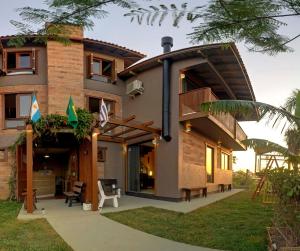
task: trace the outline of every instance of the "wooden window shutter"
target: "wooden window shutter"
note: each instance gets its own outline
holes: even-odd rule
[[[37,52],[35,48],[33,48],[32,51],[32,70],[35,75],[37,72],[37,61],[38,63],[37,58]]]
[[[5,49],[3,49],[2,54],[2,70],[4,74],[7,74],[7,50]]]
[[[112,65],[112,79],[113,83],[116,83],[117,79],[117,67],[116,69],[117,63],[116,65],[116,60],[113,60]]]
[[[87,58],[87,76],[88,78],[92,78],[93,76],[93,53],[91,53]]]

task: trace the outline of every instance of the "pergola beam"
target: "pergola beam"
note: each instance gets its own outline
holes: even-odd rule
[[[138,133],[134,135],[128,137],[123,140],[127,141],[137,138],[151,134],[151,132],[140,132],[142,133]]]
[[[123,120],[121,120],[125,123],[126,123],[135,119],[137,117],[134,115],[131,116]],[[115,124],[111,126],[110,127],[104,130],[104,134],[105,133],[114,129],[120,125]]]
[[[109,136],[103,135],[99,135],[98,138],[99,141],[104,141],[118,143],[123,143],[124,141],[124,139],[119,137]]]
[[[128,133],[134,131],[138,129],[133,128],[129,128],[129,129],[122,131],[113,135],[110,136],[113,137],[117,137]],[[144,126],[149,126],[153,124],[155,122],[151,121],[149,121],[142,124]]]
[[[125,122],[121,120],[113,119],[115,118],[110,118],[109,121],[110,124],[113,124],[119,126],[126,126],[124,127],[132,128],[148,132],[158,134],[160,134],[160,130],[158,129],[152,128],[145,126],[142,124],[138,125],[134,125],[128,124]]]

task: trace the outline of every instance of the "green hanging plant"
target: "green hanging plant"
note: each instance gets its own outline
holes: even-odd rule
[[[36,123],[30,122],[32,125],[34,133],[40,137],[41,137],[46,134],[55,134],[56,130],[63,129],[71,129],[78,140],[80,140],[84,138],[89,135],[91,133],[94,120],[93,115],[85,109],[77,108],[76,111],[78,118],[78,125],[75,129],[72,127],[67,123],[68,119],[67,116],[56,114],[49,114],[45,116],[42,116]]]

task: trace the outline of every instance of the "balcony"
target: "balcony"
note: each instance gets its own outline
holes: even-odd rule
[[[213,115],[208,112],[204,112],[200,111],[200,104],[206,102],[214,101],[218,100],[218,99],[211,90],[210,88],[200,88],[181,94],[179,98],[180,102],[179,118],[181,122],[190,121],[192,126],[193,130],[197,131],[209,138],[215,141],[220,141],[222,145],[233,150],[245,150],[245,146],[240,142],[248,137],[245,133],[240,126],[236,120],[232,115],[228,114]]]

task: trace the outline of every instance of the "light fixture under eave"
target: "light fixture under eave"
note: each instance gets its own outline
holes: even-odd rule
[[[48,159],[46,158],[50,158],[50,155],[46,154],[45,153],[44,158]]]
[[[123,149],[123,153],[126,154],[127,152],[127,144],[123,143],[122,145]]]
[[[185,132],[189,133],[189,131],[190,133],[192,129],[192,125],[190,121],[187,121],[185,124]]]

